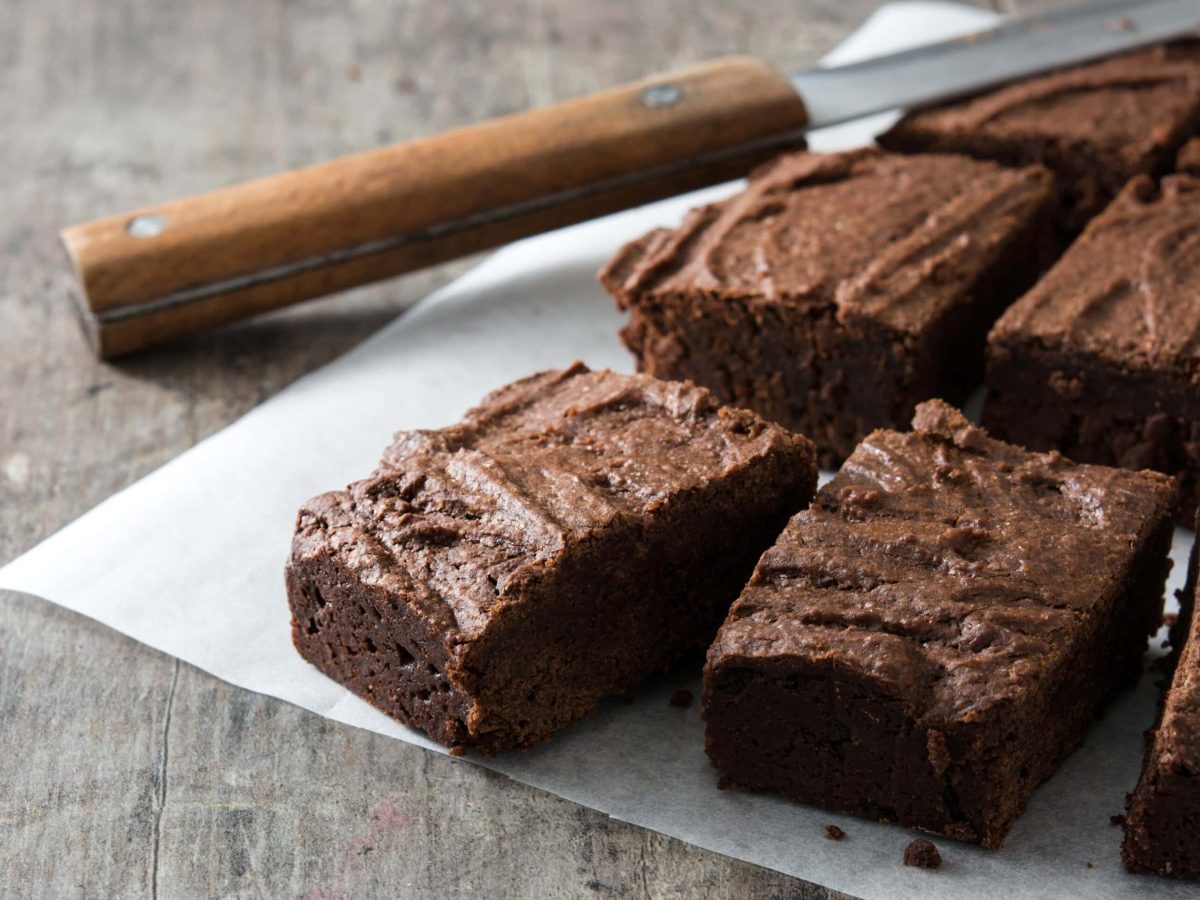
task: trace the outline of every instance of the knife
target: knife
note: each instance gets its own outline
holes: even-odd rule
[[[67,228],[61,235],[74,274],[72,293],[94,352],[106,359],[296,302],[386,278],[597,216],[745,175],[751,168],[780,152],[802,146],[805,132],[894,107],[910,108],[940,102],[1025,76],[1129,50],[1200,28],[1198,0],[1095,0],[1050,13],[1008,21],[993,29],[852,65],[784,73],[751,58],[731,57],[554,105]]]

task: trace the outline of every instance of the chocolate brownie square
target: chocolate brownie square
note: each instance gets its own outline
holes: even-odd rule
[[[959,152],[1018,166],[1042,163],[1055,173],[1058,188],[1056,219],[1062,238],[1074,237],[1134,176],[1160,174],[1171,168],[1178,147],[1200,126],[1200,42],[1191,40],[1162,45],[1045,75],[1033,77],[978,96],[911,113],[878,139],[883,146],[902,152]]]
[[[1140,780],[1128,800],[1122,858],[1130,871],[1143,871],[1184,878],[1200,878],[1200,621],[1194,616],[1197,575],[1197,548],[1193,545],[1186,587],[1181,598],[1182,613],[1172,634],[1176,664],[1149,746]]]
[[[286,580],[296,647],[305,659],[376,707],[453,748],[477,747],[481,752],[528,748],[590,713],[604,696],[623,692],[690,650],[707,646],[758,557],[796,510],[807,504],[816,483],[813,445],[745,410],[721,407],[703,387],[589,369],[578,363],[563,371],[542,373],[499,389],[450,428],[399,433],[370,478],[311,500],[300,510]]]
[[[983,423],[998,436],[1036,449],[1056,449],[1080,461],[1138,469],[1150,468],[1179,476],[1182,484],[1181,520],[1190,523],[1200,489],[1200,180],[1174,174],[1158,185],[1148,178],[1135,179],[1087,230],[1053,269],[999,319],[988,339],[987,383],[990,389]]]
[[[1148,639],[1160,622],[1175,499],[1173,480],[1160,474],[1074,464],[1056,453],[1038,454],[995,440],[940,400],[919,405],[911,432],[877,431],[867,438],[763,557],[709,651],[703,684],[707,752],[713,764],[739,785],[772,791],[808,803],[998,848],[1032,792],[1080,743],[1088,725],[1116,690],[1135,681]]]
[[[743,194],[690,212],[680,228],[655,230],[622,249],[600,273],[601,280],[630,318],[622,336],[644,372],[667,378],[686,378],[709,387],[724,402],[744,406],[812,438],[825,466],[836,464],[873,428],[907,423],[917,402],[937,395],[962,398],[981,378],[983,339],[992,320],[1036,277],[1042,252],[1042,214],[1051,194],[1051,177],[1042,167],[1013,170],[959,156],[902,156],[871,149],[831,155],[806,153],[784,156],[753,174]]]

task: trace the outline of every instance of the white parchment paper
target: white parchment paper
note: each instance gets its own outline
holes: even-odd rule
[[[420,735],[390,720],[305,664],[292,649],[282,574],[296,509],[305,498],[368,474],[394,430],[447,425],[490,389],[528,373],[582,359],[593,366],[629,370],[632,362],[615,337],[621,321],[593,278],[598,266],[622,243],[657,225],[674,225],[688,207],[736,188],[725,186],[527,240],[504,249],[339,360],[296,383],[240,420],[104,503],[0,571],[0,585],[53,600],[243,687],[290,701],[318,714],[443,752]],[[1195,887],[1124,874],[1117,857],[1121,831],[1108,823],[1135,782],[1156,698],[1151,678],[1118,702],[1059,773],[1037,792],[1001,851],[991,852],[939,839],[946,865],[935,873],[901,867],[902,850],[914,835],[904,829],[855,820],[768,796],[716,790],[717,775],[706,762],[698,709],[673,709],[667,700],[678,687],[699,691],[697,672],[681,672],[645,686],[631,706],[612,705],[532,753],[477,761],[526,783],[685,841],[867,898],[921,895],[934,898],[1183,896]],[[991,22],[991,14],[942,3],[913,2],[885,6],[829,58],[841,62],[971,30]],[[812,141],[818,150],[863,144],[891,120],[886,115],[824,132]],[[825,823],[839,824],[849,836],[837,844],[822,838]],[[1175,587],[1190,534],[1177,534]]]

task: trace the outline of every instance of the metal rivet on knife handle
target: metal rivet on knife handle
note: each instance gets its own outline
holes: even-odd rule
[[[642,100],[645,105],[652,108],[659,108],[672,106],[683,100],[683,91],[678,85],[667,83],[653,85],[644,89],[642,93]]]
[[[162,216],[150,215],[138,215],[128,221],[126,228],[129,234],[135,237],[153,237],[161,234],[165,227],[165,221]]]

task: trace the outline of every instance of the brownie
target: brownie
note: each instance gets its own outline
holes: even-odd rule
[[[1192,138],[1180,150],[1176,160],[1176,171],[1200,177],[1200,138]]]
[[[1055,173],[1057,184],[1056,220],[1062,238],[1074,237],[1135,175],[1163,173],[1171,167],[1178,147],[1200,126],[1200,42],[1190,40],[1154,47],[1053,73],[1033,77],[978,96],[911,113],[878,139],[883,146],[903,152],[959,152],[1012,165],[1044,164]]]
[[[295,645],[305,660],[386,713],[458,751],[472,745],[484,753],[531,747],[591,712],[605,695],[619,694],[689,651],[707,646],[761,553],[814,491],[816,472],[812,444],[744,410],[721,407],[703,387],[589,369],[577,363],[564,371],[542,373],[497,390],[451,428],[399,433],[371,477],[309,501],[300,511],[286,576]]]
[[[842,468],[763,556],[708,653],[703,696],[707,752],[713,764],[741,787],[772,790],[807,803],[998,848],[1032,791],[1079,745],[1090,722],[1114,692],[1136,680],[1147,641],[1160,622],[1175,499],[1173,479],[1157,473],[1075,464],[1056,453],[1038,454],[995,440],[940,400],[920,404],[910,433],[878,430],[863,441]]]
[[[1157,470],[1180,476],[1182,486],[1181,520],[1190,523],[1200,490],[1200,180],[1173,174],[1157,184],[1147,177],[1133,180],[1105,212],[1093,222],[1057,265],[999,319],[988,339],[987,381],[990,391],[983,422],[996,435],[1036,449],[1057,449],[1077,461]]]
[[[814,440],[827,467],[842,460],[872,428],[905,425],[916,403],[935,395],[962,398],[982,377],[983,340],[992,321],[1035,278],[1052,178],[1043,168],[1012,170],[958,156],[905,156],[862,150],[828,155],[805,153],[784,156],[753,174],[745,191],[723,202],[693,210],[678,229],[653,231],[623,248],[600,273],[601,280],[630,317],[622,335],[642,371],[662,377],[690,379],[713,390],[724,402],[745,406]]]
[[[1176,666],[1150,740],[1140,780],[1128,799],[1122,857],[1127,869],[1186,878],[1200,878],[1200,633],[1200,622],[1193,616],[1197,578],[1197,550],[1194,545],[1189,565],[1188,581],[1181,598],[1182,614],[1172,630]]]

